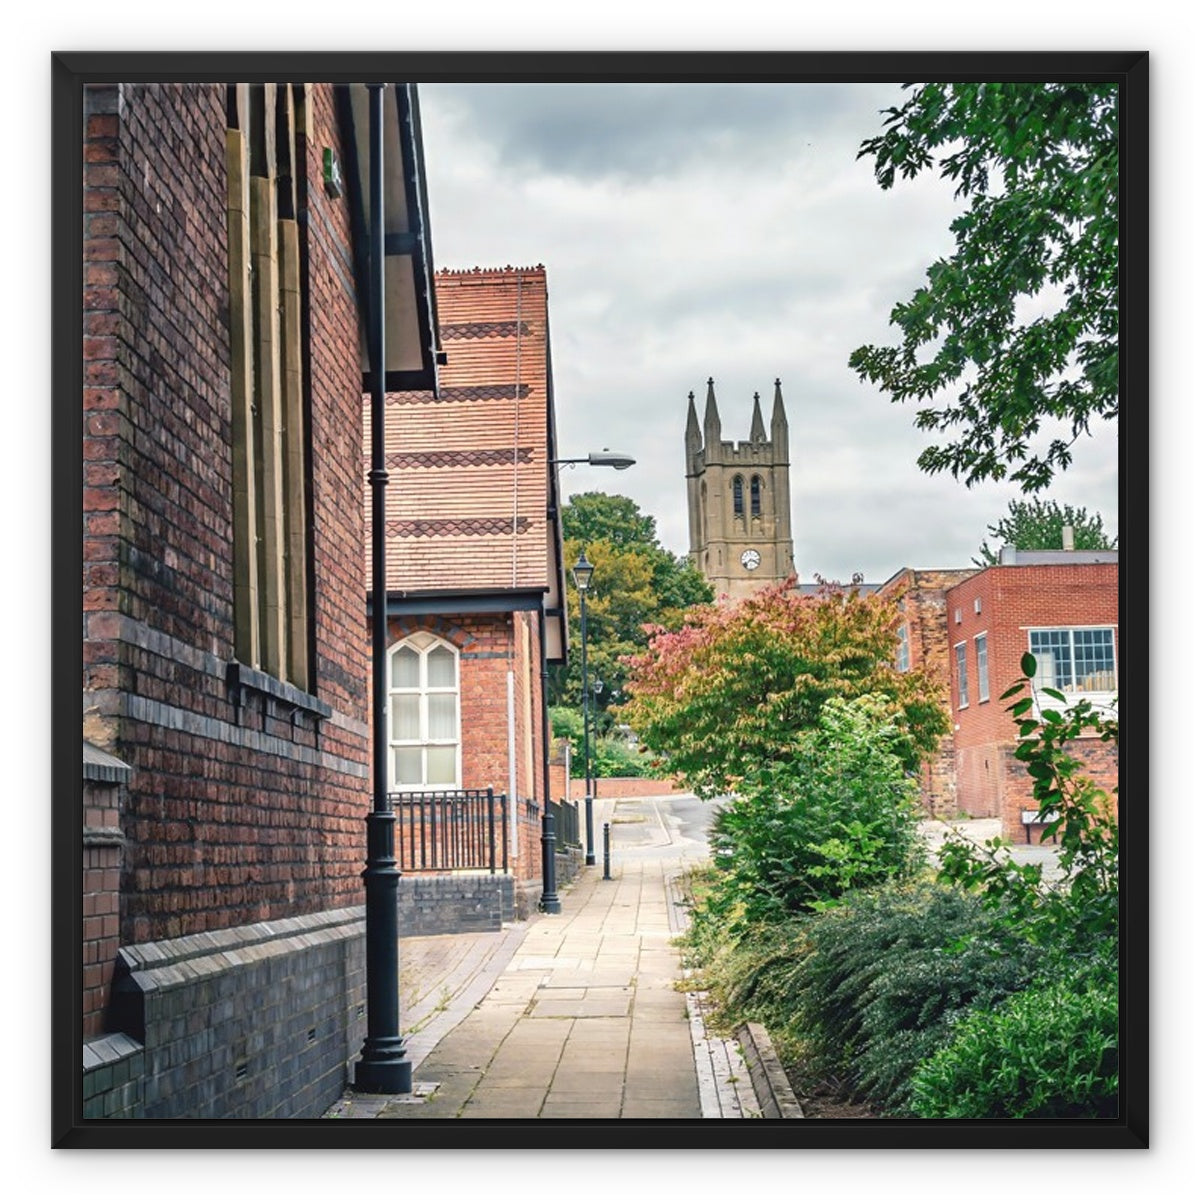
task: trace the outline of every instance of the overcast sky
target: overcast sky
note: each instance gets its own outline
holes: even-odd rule
[[[798,574],[848,580],[856,570],[877,583],[901,568],[966,566],[1017,490],[1004,484],[967,488],[948,475],[926,476],[915,460],[933,436],[914,429],[915,406],[895,404],[852,372],[846,360],[858,345],[896,341],[888,313],[922,283],[927,265],[954,249],[949,225],[958,208],[949,185],[932,175],[881,191],[858,145],[881,129],[881,110],[902,100],[899,84],[422,84],[420,91],[435,263],[440,268],[546,265],[560,455],[571,458],[604,447],[631,453],[639,462],[624,473],[584,466],[563,468],[564,494],[600,490],[627,495],[656,520],[661,541],[679,555],[688,550],[683,441],[688,392],[695,391],[701,413],[707,378],[714,377],[725,440],[748,440],[754,391],[760,392],[768,421],[775,378],[781,378],[790,431],[792,525]],[[1047,495],[1101,513],[1111,534],[1118,533],[1116,431],[1107,427],[1077,447],[1074,465]]]

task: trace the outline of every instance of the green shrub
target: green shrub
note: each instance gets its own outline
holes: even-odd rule
[[[772,921],[823,908],[851,890],[914,875],[921,863],[914,782],[905,772],[895,747],[901,735],[879,698],[867,696],[848,701],[833,699],[823,706],[818,730],[798,734],[793,753],[749,776],[715,820],[711,839],[715,860],[727,868],[713,901],[728,910],[739,906],[748,922]]]
[[[1109,1118],[1118,1116],[1118,999],[1115,978],[1111,975],[1044,982],[1012,997],[995,1011],[976,1011],[962,1019],[951,1042],[919,1067],[912,1080],[913,1110],[919,1117],[983,1119],[1010,1118]]]
[[[970,1007],[991,1005],[1026,986],[1037,970],[1036,950],[1002,953],[993,934],[993,914],[976,898],[958,889],[921,884],[855,893],[842,904],[811,919],[806,926],[807,952],[788,969],[760,982],[758,1003],[765,1003],[768,988],[796,1038],[803,1038],[812,1067],[843,1078],[852,1094],[894,1116],[907,1114],[911,1074],[915,1067],[951,1038],[956,1018]]]

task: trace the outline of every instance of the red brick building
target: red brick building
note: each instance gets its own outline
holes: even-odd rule
[[[434,281],[444,355],[438,389],[392,393],[387,396],[386,430],[389,648],[389,780],[401,817],[403,866],[418,870],[438,864],[429,832],[418,833],[418,794],[489,788],[504,798],[508,868],[519,884],[517,902],[534,900],[542,878],[541,815],[544,797],[544,662],[562,662],[565,656],[564,573],[557,483],[554,412],[545,268],[537,267],[438,272]]]
[[[1005,547],[1000,564],[986,568],[939,571],[904,569],[881,586],[880,594],[895,601],[900,612],[897,661],[901,669],[931,668],[942,682],[951,729],[922,776],[922,795],[931,813],[942,816],[1000,817],[1004,837],[1021,841],[1038,830],[1025,824],[1021,813],[1033,806],[1029,777],[1015,756],[1015,725],[1000,695],[1021,678],[1021,656],[1032,652],[1040,663],[1034,689],[1041,707],[1056,704],[1039,691],[1052,686],[1072,701],[1084,698],[1105,709],[1116,701],[1119,649],[1117,552],[1113,551],[1017,551]],[[1117,746],[1082,737],[1073,748],[1098,784],[1110,790],[1117,784]]]
[[[360,85],[109,85],[80,87],[84,116],[83,450],[84,1116],[278,1118],[318,1116],[340,1094],[365,1029],[362,962],[364,822],[370,803],[362,497],[366,214],[360,183],[367,158],[366,89]],[[386,88],[384,153],[401,168],[388,174],[388,225],[403,260],[388,298],[389,380],[395,388],[435,388],[436,328],[414,88]]]
[[[1000,816],[1004,837],[1023,841],[1027,833],[1021,812],[1034,806],[1029,776],[1014,755],[1014,722],[1007,705],[996,698],[1022,678],[1021,657],[1031,652],[1040,664],[1032,684],[1039,709],[1060,706],[1040,691],[1047,686],[1064,693],[1069,703],[1085,698],[1109,710],[1117,696],[1119,648],[1118,569],[1116,552],[1012,552],[1009,561],[987,568],[947,590],[950,701],[953,712],[957,808],[976,816]],[[1117,747],[1092,736],[1075,741],[1071,752],[1083,761],[1090,777],[1111,792],[1117,783]]]

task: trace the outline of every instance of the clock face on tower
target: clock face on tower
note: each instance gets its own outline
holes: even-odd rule
[[[748,549],[742,553],[740,560],[741,564],[746,570],[753,571],[759,566],[761,559],[759,554],[756,550]]]

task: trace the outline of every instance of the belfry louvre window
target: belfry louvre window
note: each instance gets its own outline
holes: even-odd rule
[[[1062,628],[1029,631],[1030,651],[1038,662],[1034,681],[1037,688],[1049,687],[1065,692],[1104,692],[1116,690],[1115,650],[1113,628]]]
[[[735,518],[740,518],[744,516],[744,484],[741,476],[735,476],[733,480],[733,510]]]
[[[413,634],[390,651],[388,676],[389,789],[458,788],[460,769],[458,654],[452,646],[426,633]]]
[[[306,489],[310,450],[305,402],[306,350],[301,321],[303,270],[298,220],[304,176],[305,85],[228,85],[226,152],[228,188],[227,219],[229,250],[235,583],[235,654],[240,661],[307,690],[311,688],[309,569],[310,519]]]
[[[750,508],[752,517],[757,517],[761,516],[761,481],[758,476],[753,476],[751,480],[750,491]]]

